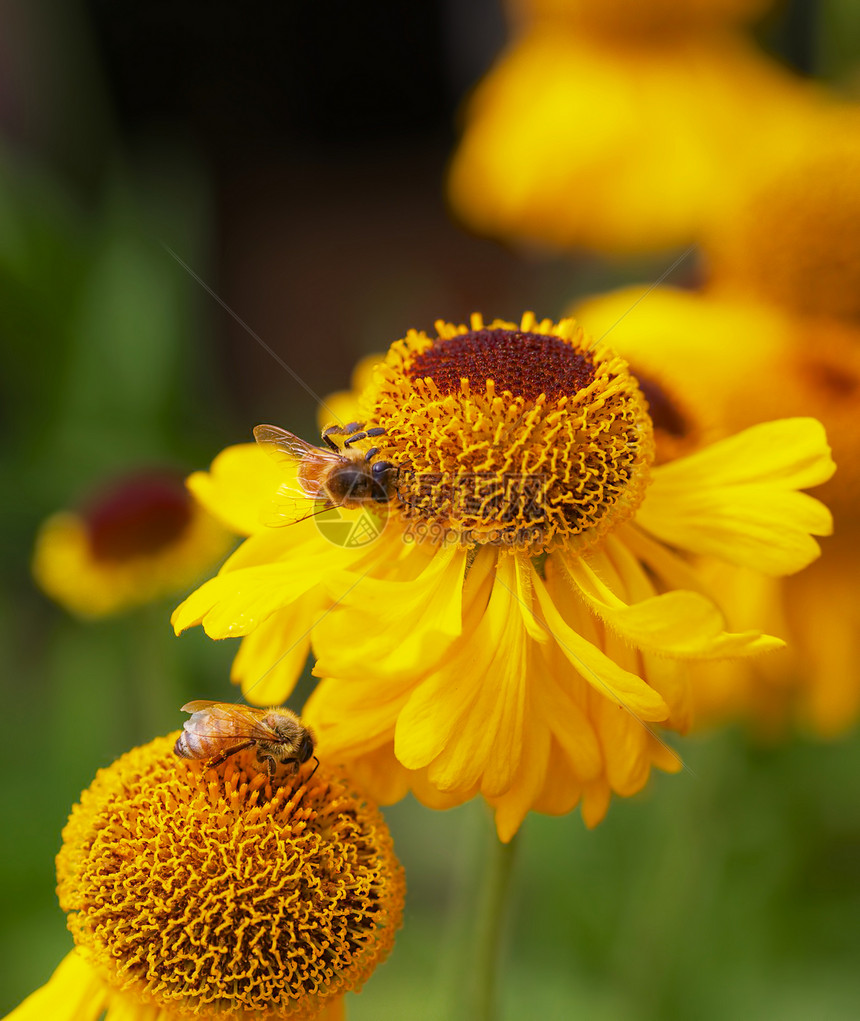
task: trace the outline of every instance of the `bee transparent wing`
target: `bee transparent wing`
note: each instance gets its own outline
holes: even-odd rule
[[[315,457],[328,452],[277,426],[263,424],[255,427],[253,431],[256,442],[262,446],[271,457],[280,462],[297,462],[307,457]]]
[[[260,522],[269,527],[278,527],[296,523],[330,508],[333,504],[321,496],[317,497],[312,497],[287,484],[283,484],[279,488],[275,496],[268,505],[260,511]]]
[[[232,703],[228,703],[206,700],[195,700],[184,705],[181,711],[190,712],[191,716],[184,724],[184,731],[201,738],[224,737],[228,732],[230,737],[239,740],[245,739],[260,741],[279,740],[278,734],[263,720],[264,710]]]
[[[261,521],[272,528],[298,522],[331,506],[323,487],[323,480],[332,467],[338,465],[342,459],[339,454],[310,444],[284,429],[269,425],[261,425],[254,428],[255,439],[273,458],[287,468],[290,477],[280,485],[270,507],[261,514]],[[307,500],[324,501],[325,505],[309,511]]]

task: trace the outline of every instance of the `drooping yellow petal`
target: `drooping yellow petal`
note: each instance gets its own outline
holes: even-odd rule
[[[285,702],[292,692],[310,653],[311,633],[314,626],[325,614],[324,604],[317,594],[312,593],[295,601],[290,607],[275,612],[260,623],[256,629],[244,637],[231,669],[231,681],[241,686],[242,693],[252,705],[271,706]]]
[[[371,676],[361,680],[344,681],[338,678],[328,678],[321,680],[303,709],[304,720],[314,728],[321,748],[335,759],[352,758],[375,750],[381,745],[393,742],[395,727],[399,714],[415,687],[411,679],[395,679],[381,686]]]
[[[572,775],[567,758],[557,742],[553,740],[550,747],[549,756],[543,787],[537,796],[532,807],[537,811],[553,815],[565,814],[573,809],[580,800],[582,793],[582,785],[575,780],[575,774]]]
[[[797,418],[757,425],[695,453],[654,469],[654,480],[636,516],[636,524],[670,545],[776,575],[793,573],[810,563],[820,551],[812,535],[828,535],[832,528],[830,512],[818,501],[797,489],[827,481],[834,469],[822,427],[816,420]]]
[[[108,998],[105,986],[97,977],[93,969],[83,958],[78,950],[72,950],[63,960],[46,984],[32,994],[6,1017],[5,1021],[95,1021],[101,1016]]]
[[[657,733],[643,720],[634,718],[631,714],[621,712],[606,700],[592,697],[590,707],[603,752],[606,777],[612,790],[623,796],[629,796],[639,791],[646,783],[650,772],[651,762],[649,738],[657,739]],[[607,653],[615,661],[631,670],[637,666],[637,657],[635,651],[621,641],[616,635],[608,634],[606,640]]]
[[[693,714],[693,686],[691,678],[691,666],[685,661],[673,659],[647,652],[641,652],[641,659],[643,676],[648,682],[664,699],[671,710],[671,714],[661,725],[684,734],[689,729]],[[733,662],[721,660],[719,662]]]
[[[587,713],[589,685],[571,665],[557,645],[553,643],[546,651],[545,665],[537,675],[533,686],[536,711],[546,720],[556,743],[563,749],[568,763],[565,772],[572,773],[578,781],[588,782],[599,776],[603,768],[602,752],[594,727]]]
[[[525,691],[526,634],[516,593],[516,563],[513,555],[500,555],[487,607],[467,642],[463,642],[450,662],[419,684],[399,717],[394,747],[400,761],[409,768],[429,767],[430,780],[443,790],[457,790],[479,784],[490,797],[508,790],[518,769],[522,752]]]
[[[487,798],[495,811],[495,821],[499,839],[503,842],[509,842],[534,804],[544,785],[549,763],[550,750],[552,744],[550,730],[543,721],[533,720],[529,726],[527,743],[521,759],[519,768],[509,789],[497,798]]]
[[[601,778],[583,788],[582,795],[581,813],[585,825],[590,829],[596,827],[605,817],[608,810],[611,798],[611,789],[605,778]]]
[[[781,647],[784,643],[780,640],[754,631],[732,634],[724,630],[724,619],[716,605],[697,592],[675,591],[657,595],[629,604],[617,595],[601,579],[594,568],[607,567],[606,558],[595,552],[589,565],[583,558],[554,558],[590,609],[614,632],[639,649],[686,658],[709,658],[750,655]]]
[[[586,681],[600,694],[637,717],[648,720],[664,720],[669,714],[668,707],[660,695],[652,689],[639,677],[620,667],[596,646],[585,640],[566,623],[542,580],[535,575],[533,580],[542,623],[552,635],[565,656]],[[573,599],[572,592],[566,598]]]

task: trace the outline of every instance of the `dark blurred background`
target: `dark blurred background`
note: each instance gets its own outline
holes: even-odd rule
[[[135,465],[203,468],[224,445],[249,439],[253,424],[270,420],[312,438],[316,395],[345,387],[356,359],[439,317],[462,322],[471,311],[517,319],[525,308],[556,317],[577,294],[660,273],[669,260],[612,265],[586,257],[517,250],[470,236],[447,215],[442,182],[463,96],[489,65],[507,36],[503,11],[494,0],[351,3],[18,0],[0,3],[0,340],[3,354],[0,463],[4,565],[0,604],[5,722],[2,746],[2,912],[0,1009],[9,1009],[47,977],[71,944],[53,892],[53,859],[68,809],[97,770],[133,744],[180,726],[179,706],[190,696],[232,697],[227,674],[235,647],[193,633],[176,640],[167,623],[173,600],[105,622],[78,623],[36,591],[28,568],[35,530],[48,513],[80,501],[98,480]],[[690,772],[656,781],[640,798],[616,803],[599,831],[586,833],[578,816],[528,819],[520,848],[501,990],[502,1017],[618,1019],[856,1018],[860,1000],[856,963],[860,949],[860,753],[855,737],[828,746],[798,740],[766,748],[737,730],[684,742]],[[481,804],[433,814],[408,801],[388,811],[411,888],[406,925],[391,960],[349,1004],[352,1019],[453,1018],[456,984],[468,962],[459,952],[458,919],[471,904],[491,826]],[[796,57],[849,79],[857,71],[859,12],[844,2],[792,5],[792,25],[816,22],[815,46],[795,44]],[[786,22],[766,27],[774,45],[808,38]],[[306,386],[281,369],[254,334],[285,361]]]

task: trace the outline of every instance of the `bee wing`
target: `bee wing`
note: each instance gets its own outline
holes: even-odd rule
[[[294,462],[299,461],[308,456],[312,457],[326,453],[322,449],[307,442],[280,427],[269,425],[257,425],[253,431],[255,439],[272,457],[281,462]]]
[[[279,740],[278,734],[263,719],[265,711],[260,709],[236,704],[205,700],[197,700],[184,704],[182,711],[192,713],[191,717],[184,722],[184,730],[193,735],[201,737],[223,737],[223,727],[229,728],[230,736],[238,739],[263,740]]]
[[[268,505],[260,511],[260,522],[269,527],[278,527],[296,523],[330,508],[333,504],[322,496],[312,496],[286,483],[280,486],[275,496]],[[315,505],[311,503],[312,499],[317,501]]]
[[[274,502],[276,507],[280,503],[297,499],[324,499],[323,480],[330,468],[341,463],[343,457],[339,453],[315,446],[285,430],[271,425],[260,425],[254,428],[255,439],[274,459],[287,468],[290,478],[280,486]],[[278,519],[286,517],[288,521],[276,520],[275,524],[282,524],[297,520],[294,509],[290,508],[289,513],[279,515],[276,508],[274,517]]]

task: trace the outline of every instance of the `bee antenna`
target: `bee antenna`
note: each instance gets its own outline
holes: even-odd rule
[[[312,779],[320,764],[317,756],[313,756],[314,761],[316,764],[310,775],[305,783],[308,783]]]

